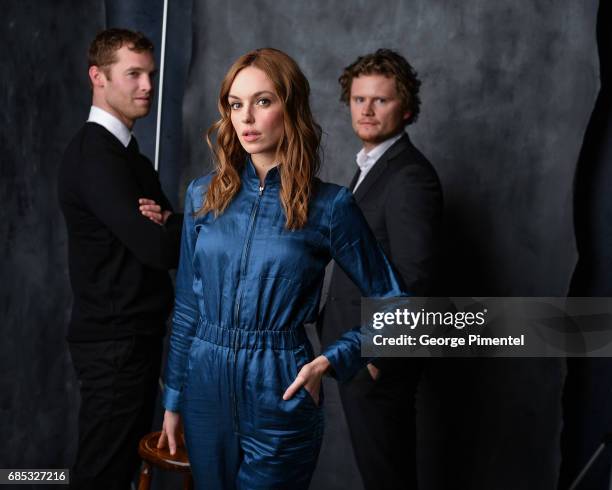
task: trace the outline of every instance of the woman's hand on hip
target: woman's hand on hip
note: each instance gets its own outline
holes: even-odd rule
[[[309,363],[304,365],[300,370],[292,384],[289,386],[283,395],[283,400],[290,400],[300,388],[303,387],[308,391],[310,395],[317,405],[319,404],[319,395],[322,376],[327,372],[330,366],[329,360],[325,356],[321,355]]]
[[[178,437],[182,437],[182,433],[181,422],[179,413],[166,410],[164,414],[163,426],[157,446],[158,449],[168,447],[171,455],[175,455],[177,446]]]

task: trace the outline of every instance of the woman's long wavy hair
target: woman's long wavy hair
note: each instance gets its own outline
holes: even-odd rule
[[[208,189],[204,205],[196,214],[201,215],[213,210],[216,217],[225,210],[240,188],[240,173],[246,162],[247,154],[240,142],[231,122],[228,94],[235,78],[242,69],[252,66],[262,70],[273,84],[276,94],[282,102],[284,117],[284,132],[278,143],[276,154],[281,182],[280,198],[286,217],[286,228],[292,230],[302,228],[307,222],[309,201],[314,191],[314,178],[320,167],[319,147],[321,138],[321,127],[314,121],[309,104],[310,87],[308,81],[295,61],[282,51],[270,48],[265,48],[252,51],[242,56],[231,66],[222,83],[219,95],[218,106],[221,118],[210,127],[205,138],[214,154],[216,170]],[[216,143],[212,143],[211,136],[216,133]]]

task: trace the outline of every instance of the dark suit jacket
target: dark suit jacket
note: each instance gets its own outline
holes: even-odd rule
[[[401,277],[407,292],[414,296],[435,295],[436,261],[439,234],[442,222],[443,203],[441,187],[436,171],[425,157],[412,143],[406,134],[385,152],[370,170],[355,192],[355,198],[375,236]],[[346,330],[360,324],[361,292],[342,269],[335,265],[333,271],[326,303],[318,324],[322,345],[326,346],[335,340]],[[381,358],[374,363],[383,370],[401,366],[403,361]],[[351,189],[358,178],[358,172],[353,179]]]

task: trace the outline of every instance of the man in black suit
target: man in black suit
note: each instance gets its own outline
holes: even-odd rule
[[[436,253],[442,216],[442,192],[436,171],[409,139],[405,127],[417,120],[420,104],[418,93],[420,83],[414,70],[402,56],[388,49],[380,49],[374,53],[360,57],[345,69],[339,80],[342,90],[341,100],[350,106],[353,129],[364,146],[357,156],[358,169],[350,185],[357,201],[376,237],[403,280],[407,291],[416,296],[428,296],[434,293]],[[357,462],[366,489],[413,489],[417,487],[416,460],[415,395],[422,368],[422,360],[402,358],[381,358],[363,370],[351,381],[339,387]],[[360,323],[360,291],[342,270],[334,267],[326,303],[320,323],[322,344],[327,345],[340,336],[343,329]]]
[[[150,161],[140,153],[135,139],[131,132],[135,120],[148,114],[153,93],[152,78],[155,70],[152,43],[142,34],[120,29],[109,29],[99,34],[92,43],[89,52],[89,76],[92,88],[93,100],[88,120],[67,147],[60,169],[58,185],[60,203],[67,227],[69,272],[74,298],[67,339],[73,364],[79,381],[81,398],[77,457],[71,475],[71,487],[87,489],[127,489],[138,465],[137,449],[140,438],[150,430],[154,412],[165,324],[173,303],[173,291],[168,269],[177,267],[182,215],[173,213]]]

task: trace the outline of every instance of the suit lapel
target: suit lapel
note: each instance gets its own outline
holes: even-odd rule
[[[352,192],[359,178],[360,174],[360,170],[358,169],[354,175],[349,185],[349,188],[351,191]]]
[[[409,139],[407,134],[404,134],[401,138],[390,147],[377,161],[367,174],[365,178],[354,193],[355,199],[358,203],[366,196],[369,190],[374,184],[384,173],[388,165],[388,161],[392,159],[406,148],[410,144]],[[356,181],[354,176],[354,178],[350,188],[353,188]]]

